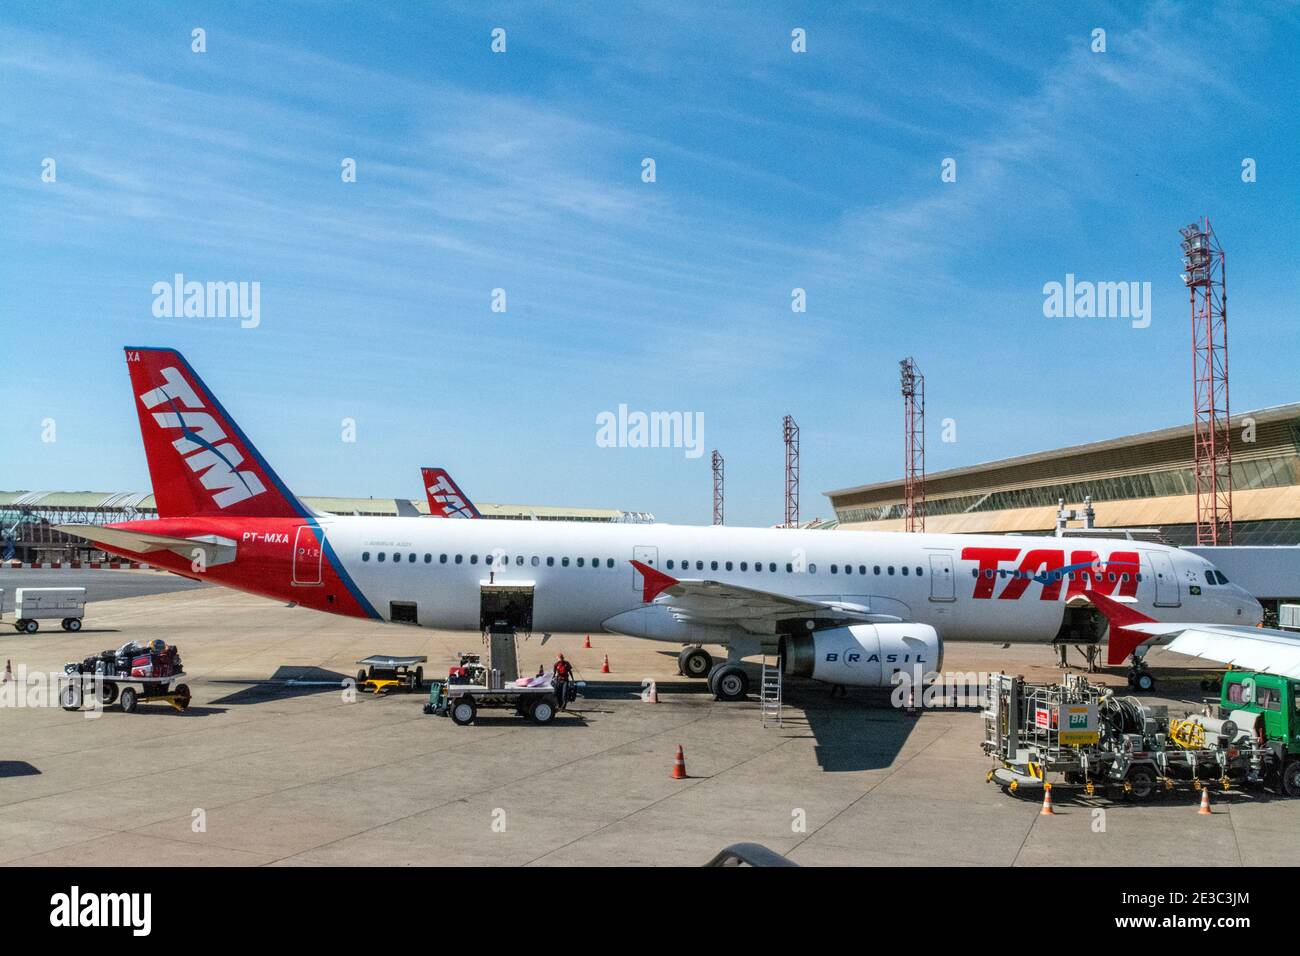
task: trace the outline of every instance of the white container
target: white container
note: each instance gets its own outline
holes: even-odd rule
[[[60,620],[65,630],[74,631],[80,630],[85,604],[85,588],[16,588],[15,595],[13,622],[17,630],[33,634],[39,627],[38,620]]]

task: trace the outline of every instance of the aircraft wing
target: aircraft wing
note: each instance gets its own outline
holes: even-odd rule
[[[831,620],[846,623],[879,623],[900,621],[896,615],[876,614],[860,605],[803,598],[721,582],[701,579],[676,579],[639,561],[631,561],[632,565],[643,577],[643,601],[668,606],[677,618],[707,625],[740,627],[753,633],[768,634],[776,632],[776,625],[783,621],[805,619]]]
[[[234,540],[214,535],[204,535],[192,537],[174,537],[94,525],[72,525],[55,525],[56,530],[92,541],[112,551],[140,554],[162,551],[170,551],[192,561],[196,559],[196,551],[202,553],[205,566],[210,567],[231,562],[235,558],[236,544]]]
[[[1178,653],[1231,665],[1236,667],[1300,679],[1300,634],[1283,630],[1235,625],[1196,623],[1160,623],[1105,596],[1090,594],[1090,598],[1112,623],[1111,643],[1119,639],[1122,645],[1156,644]]]
[[[1128,630],[1149,634],[1158,639],[1162,647],[1178,653],[1231,665],[1238,668],[1278,674],[1300,680],[1300,634],[1280,630],[1233,625],[1195,624],[1129,625]]]

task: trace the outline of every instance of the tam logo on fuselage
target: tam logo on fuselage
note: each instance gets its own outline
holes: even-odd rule
[[[1019,600],[1033,582],[1041,585],[1040,600],[1054,601],[1059,599],[1065,585],[1067,598],[1092,591],[1109,596],[1136,597],[1140,567],[1139,553],[1135,551],[1115,551],[1103,562],[1096,551],[1073,550],[1067,563],[1064,549],[1055,548],[1037,548],[1024,551],[1014,547],[967,547],[962,550],[962,559],[976,562],[976,579],[972,595],[976,599],[994,599],[996,581],[1009,578],[1007,585],[995,596],[1000,600]]]
[[[214,416],[208,412],[199,397],[176,368],[168,367],[161,370],[165,383],[139,397],[146,408],[152,409],[165,405],[171,410],[154,412],[153,418],[161,428],[181,429],[181,436],[172,442],[173,447],[184,459],[189,468],[197,474],[203,487],[209,491],[218,507],[224,508],[263,493],[266,489],[258,475],[250,471],[238,471],[237,466],[244,461],[242,453],[232,444]]]

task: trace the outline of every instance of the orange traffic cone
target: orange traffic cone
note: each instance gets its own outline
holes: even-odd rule
[[[609,659],[607,654],[605,656],[599,673],[610,673]]]
[[[1042,807],[1040,811],[1040,815],[1055,815],[1051,794],[1051,784],[1044,784],[1044,797]]]
[[[673,764],[671,778],[674,779],[686,779],[687,775],[686,771],[683,747],[679,745]]]
[[[1201,791],[1201,799],[1198,814],[1207,815],[1212,815],[1212,811],[1210,807],[1210,800],[1208,787],[1202,786]]]
[[[649,703],[657,704],[659,702],[656,682],[652,680],[650,683],[649,689],[645,699]]]
[[[584,646],[585,649],[591,649],[592,647],[590,636],[591,635],[587,634],[585,639]]]

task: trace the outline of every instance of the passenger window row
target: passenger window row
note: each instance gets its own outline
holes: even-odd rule
[[[420,556],[415,552],[394,552],[390,553],[381,551],[374,554],[373,558],[377,563],[406,563],[413,564],[420,560]],[[589,567],[594,569],[603,566],[610,569],[615,568],[615,559],[588,558],[578,557],[572,561],[578,568]],[[505,555],[484,554],[481,559],[485,567],[504,568],[511,564],[510,556]],[[465,554],[438,554],[438,564],[454,563],[458,565],[465,563]],[[538,556],[533,556],[527,561],[532,567],[539,567],[543,559]],[[513,564],[521,567],[525,565],[525,555],[516,555]],[[471,565],[479,565],[479,554],[470,554],[467,561]],[[424,553],[421,560],[425,564],[432,564],[434,556],[430,553]],[[361,556],[362,562],[369,562],[373,559],[370,551],[363,551]],[[569,568],[571,561],[570,557],[561,557],[560,566]],[[547,567],[555,566],[556,558],[549,556],[544,559]]]
[[[362,551],[361,560],[365,562],[388,563],[433,564],[434,554],[426,552],[421,556],[416,552],[373,552]],[[558,562],[560,567],[599,568],[613,569],[616,563],[614,558],[560,557]],[[510,556],[488,554],[481,556],[484,567],[503,568],[511,565]],[[778,563],[755,561],[751,567],[755,573],[778,573]],[[553,556],[532,556],[526,560],[533,567],[540,567],[544,561],[546,567],[555,567],[557,559]],[[664,564],[667,570],[691,571],[692,561],[670,559]],[[464,564],[466,555],[441,553],[437,559],[439,564]],[[708,568],[712,571],[736,569],[736,561],[708,561]],[[830,574],[853,575],[854,565],[830,564]],[[871,570],[874,575],[896,575],[896,567],[891,565],[884,568],[876,564]],[[738,564],[740,572],[747,572],[751,569],[750,562],[741,560]],[[479,565],[479,554],[468,554],[468,564]],[[694,560],[694,570],[705,571],[705,560]],[[867,565],[857,565],[856,573],[862,577],[868,574]],[[525,555],[515,555],[514,564],[520,567],[525,565]],[[904,577],[912,574],[914,570],[907,565],[898,569]],[[795,573],[794,562],[786,562],[784,568],[786,573]],[[817,574],[817,564],[808,564],[807,573]],[[924,576],[922,567],[916,565],[914,573],[916,577]]]
[[[752,563],[752,570],[757,573],[777,573],[778,563],[757,561]],[[712,560],[708,562],[708,569],[712,571],[724,570],[729,571],[736,570],[737,562]],[[665,562],[665,569],[671,571],[679,565],[682,571],[692,571],[692,561],[670,559]],[[854,566],[850,564],[830,564],[829,573],[850,575],[854,574]],[[745,560],[738,563],[738,571],[745,572],[751,571],[751,564]],[[856,565],[856,573],[865,577],[868,573],[867,565]],[[705,561],[695,560],[693,564],[696,571],[705,571]],[[795,573],[794,562],[786,562],[784,568],[786,573]],[[817,564],[808,564],[807,569],[808,573],[817,574]],[[900,573],[906,576],[914,573],[910,567],[903,566]],[[896,572],[895,566],[888,566],[883,573],[893,576]],[[876,564],[871,572],[875,575],[882,575],[882,567]],[[923,577],[923,568],[917,565],[914,571],[916,577]]]
[[[994,569],[984,569],[984,577],[989,578],[996,576],[1003,578],[1030,578],[1041,579],[1044,575],[1021,570],[998,569],[995,573]],[[1108,572],[1104,575],[1100,572],[1078,572],[1079,577],[1084,580],[1095,578],[1099,580],[1105,579],[1111,582],[1119,581],[1126,582],[1130,581],[1130,574],[1126,572]],[[1076,572],[1051,571],[1046,573],[1046,577],[1052,581],[1059,581],[1064,577],[1071,581],[1076,580]],[[972,569],[972,578],[978,578],[980,574],[979,569]],[[1137,582],[1141,582],[1144,578],[1140,572],[1134,576]]]

